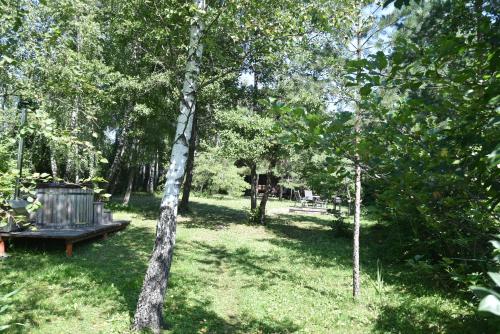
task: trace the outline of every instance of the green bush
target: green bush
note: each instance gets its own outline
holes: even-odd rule
[[[0,200],[8,197],[12,194],[14,186],[15,180],[15,161],[12,156],[13,146],[11,142],[4,141],[0,141]]]
[[[245,190],[249,188],[250,186],[244,179],[245,168],[239,168],[235,166],[233,161],[221,157],[213,150],[208,150],[210,151],[200,153],[196,158],[193,176],[193,190],[203,194],[213,195],[216,194],[225,194],[233,196],[241,196]]]

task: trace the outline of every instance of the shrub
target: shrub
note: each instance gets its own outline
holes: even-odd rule
[[[210,195],[219,194],[227,194],[233,196],[241,196],[245,190],[251,186],[248,183],[244,181],[244,176],[245,168],[239,168],[235,166],[233,161],[221,157],[213,150],[208,150],[210,151],[200,153],[196,158],[195,163],[193,181],[193,189],[198,192]]]

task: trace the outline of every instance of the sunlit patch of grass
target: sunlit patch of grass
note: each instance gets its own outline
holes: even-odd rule
[[[368,235],[374,222],[365,220],[362,238],[362,299],[355,303],[351,296],[351,241],[347,238],[336,237],[330,226],[331,216],[289,214],[286,209],[276,211],[266,227],[247,224],[246,216],[249,199],[220,199],[194,198],[191,209],[179,219],[178,236],[165,310],[165,315],[170,328],[166,333],[394,333],[494,333],[495,325],[492,319],[476,313],[473,304],[419,282],[418,273],[411,273],[400,262],[396,253],[393,262],[381,262],[381,252],[390,250],[390,244],[380,248],[379,240]],[[114,213],[116,218],[133,220],[129,228],[108,238],[76,245],[73,259],[66,258],[61,245],[47,245],[14,244],[9,258],[0,262],[0,296],[19,287],[21,291],[13,297],[11,309],[0,317],[0,323],[22,323],[12,327],[12,333],[128,333],[153,242],[159,198],[145,195],[133,196],[130,206]],[[269,208],[287,208],[291,203],[272,200]],[[111,208],[120,209],[119,205],[112,203]]]

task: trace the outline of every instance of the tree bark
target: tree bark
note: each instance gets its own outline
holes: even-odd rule
[[[176,133],[170,159],[170,164],[160,208],[160,215],[157,226],[155,243],[138,302],[134,318],[133,329],[138,331],[149,327],[154,333],[159,333],[164,325],[163,314],[163,307],[169,276],[175,242],[177,209],[179,197],[180,185],[184,176],[192,130],[193,116],[195,112],[197,83],[199,76],[203,45],[200,40],[204,29],[203,21],[197,13],[190,27],[190,38],[186,68],[179,114],[177,122]],[[194,0],[195,5],[202,11],[206,9],[205,0]]]
[[[107,179],[108,183],[107,192],[113,194],[115,190],[116,185],[116,181],[117,175],[120,169],[120,165],[125,154],[127,147],[127,142],[128,132],[131,124],[130,119],[130,114],[133,107],[133,103],[129,103],[125,110],[124,116],[124,120],[122,128],[117,134],[117,146],[114,158],[107,175]]]
[[[155,161],[155,173],[153,183],[153,191],[155,191],[156,190],[159,183],[160,176],[161,174],[159,156],[160,156],[159,151],[156,152]]]
[[[74,150],[74,154],[73,158],[70,153],[67,160],[66,169],[66,177],[74,177],[75,183],[79,183],[79,168],[80,170],[79,161],[79,149],[78,145],[75,145]],[[70,126],[73,136],[78,137],[78,122],[80,110],[80,96],[78,92],[75,97],[75,105],[70,117]],[[82,42],[79,28],[78,27],[75,38],[76,52],[79,55],[82,43]],[[77,23],[79,20],[79,15],[76,18]],[[78,91],[80,88],[78,84]]]
[[[189,203],[189,199],[192,185],[194,164],[196,146],[197,134],[197,119],[196,114],[193,117],[193,126],[192,133],[189,144],[189,150],[187,163],[185,180],[183,186],[183,194],[182,199],[180,205],[180,209],[184,211],[188,209]]]
[[[135,171],[136,168],[134,166],[130,166],[129,169],[128,181],[126,191],[124,195],[123,201],[123,205],[128,206],[133,188],[134,181]]]
[[[57,162],[55,158],[54,150],[51,147],[50,150],[50,163],[52,175],[53,178],[56,179],[58,178],[58,169]]]
[[[353,298],[359,298],[360,292],[360,265],[359,261],[360,257],[359,243],[360,231],[360,222],[361,200],[361,169],[359,161],[359,156],[357,153],[357,157],[355,160],[355,194],[354,217],[353,246]]]
[[[147,190],[146,188],[147,193],[152,194],[154,193],[154,186],[156,174],[156,154],[155,157],[151,164],[150,165],[148,178],[147,185]]]
[[[256,163],[251,163],[250,167],[251,173],[251,188],[250,192],[251,204],[251,210],[255,210],[257,207],[258,187],[258,179],[257,168]]]
[[[266,209],[266,207],[270,191],[271,191],[271,178],[273,173],[272,168],[273,170],[275,163],[273,159],[270,164],[268,170],[266,174],[266,186],[265,191],[261,200],[259,207],[259,224],[264,225],[265,225]]]
[[[142,164],[140,168],[140,174],[139,178],[136,183],[136,189],[138,189],[140,191],[146,191],[147,187],[147,180],[149,165],[143,164]]]
[[[359,149],[361,126],[361,112],[359,104],[357,104],[355,110],[355,119],[354,130],[355,134],[354,143],[354,148],[355,152],[354,157],[355,181],[354,226],[353,237],[353,297],[358,300],[360,293],[360,252],[359,247],[360,225],[361,197],[361,171]],[[357,36],[357,56],[358,60],[361,59],[361,32],[358,31]]]
[[[255,161],[250,164],[251,174],[251,190],[250,194],[251,200],[251,210],[257,210],[259,177],[257,171],[257,165]],[[256,62],[253,58],[252,70],[253,74],[253,79],[252,102],[252,108],[254,113],[258,113],[258,74],[256,68]]]
[[[78,161],[78,156],[79,152],[78,145],[74,145],[74,156],[71,155],[71,153],[68,154],[66,166],[65,177],[69,179],[74,177],[74,181],[78,184],[79,178],[79,170],[78,172],[79,166],[74,162]],[[78,125],[79,107],[80,103],[79,102],[79,95],[75,99],[75,104],[74,108],[71,113],[70,118],[70,127],[72,131],[73,136],[78,137],[78,133],[77,129]]]

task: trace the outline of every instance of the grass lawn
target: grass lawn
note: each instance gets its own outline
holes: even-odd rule
[[[362,262],[362,301],[353,303],[351,295],[351,240],[334,235],[328,224],[331,216],[287,214],[288,202],[271,201],[269,205],[274,213],[267,227],[247,225],[245,209],[249,204],[249,199],[214,199],[194,198],[191,212],[179,219],[177,242],[165,310],[166,318],[171,327],[166,333],[458,333],[495,333],[495,324],[490,316],[475,313],[475,306],[435,288],[399,262],[387,263],[378,260],[391,252],[390,245],[384,245],[384,236],[377,233],[373,223],[365,219],[361,242]],[[6,330],[13,333],[128,333],[153,241],[159,198],[136,195],[128,209],[115,212],[115,217],[132,220],[131,226],[105,240],[76,244],[73,258],[65,258],[62,244],[29,244],[18,242],[11,245],[9,258],[0,261],[0,296],[21,287],[19,292],[7,300],[10,307],[6,313],[0,313],[0,323],[21,323]],[[377,279],[377,267],[382,268],[382,279]]]

